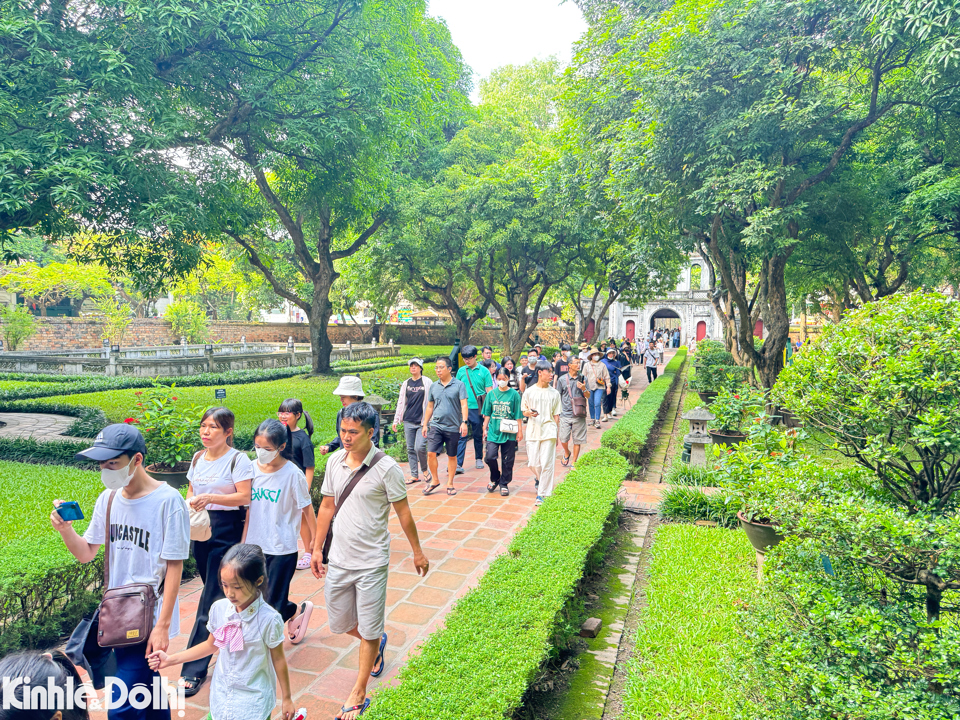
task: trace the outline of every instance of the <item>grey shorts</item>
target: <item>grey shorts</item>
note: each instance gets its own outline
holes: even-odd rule
[[[586,444],[587,438],[587,430],[586,417],[567,417],[561,416],[559,424],[559,442],[568,442],[572,438],[573,444],[578,445],[582,445]]]
[[[330,630],[334,633],[342,634],[356,628],[365,640],[379,640],[384,630],[388,566],[378,568],[355,570],[342,569],[331,564],[326,569],[324,592]]]

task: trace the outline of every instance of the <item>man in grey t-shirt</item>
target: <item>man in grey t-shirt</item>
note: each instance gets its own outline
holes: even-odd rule
[[[452,376],[451,362],[442,357],[436,361],[437,382],[431,384],[422,432],[428,443],[428,463],[433,483],[426,486],[422,491],[424,495],[429,495],[440,486],[437,456],[441,448],[445,448],[448,458],[448,481],[446,491],[448,495],[456,495],[456,490],[453,485],[457,464],[457,451],[460,438],[466,437],[468,430],[467,388],[464,384]]]

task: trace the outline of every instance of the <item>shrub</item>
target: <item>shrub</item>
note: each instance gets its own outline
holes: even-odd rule
[[[960,352],[960,304],[942,295],[919,293],[891,296],[851,313],[841,323],[826,328],[820,341],[798,354],[773,389],[776,401],[797,414],[809,426],[817,428],[835,440],[841,451],[877,475],[869,490],[870,512],[850,513],[845,504],[820,508],[811,504],[807,517],[813,526],[809,531],[859,565],[881,570],[891,581],[925,587],[928,619],[938,619],[943,592],[960,589],[960,551],[956,513],[958,483],[960,479]],[[851,494],[860,488],[848,487]]]
[[[738,391],[733,392],[723,388],[710,405],[710,412],[715,415],[715,419],[709,424],[718,431],[727,434],[738,434],[742,432],[747,421],[761,411],[764,399],[763,394],[748,386],[742,386]]]
[[[646,444],[663,410],[667,406],[669,394],[676,384],[680,376],[679,372],[685,361],[687,352],[685,347],[681,347],[665,369],[663,375],[649,385],[639,397],[632,407],[619,421],[603,434],[601,442],[603,447],[618,451],[634,465],[639,465],[646,449]]]
[[[587,558],[602,537],[605,525],[616,505],[617,493],[630,468],[616,452],[600,449],[587,453],[510,544],[509,551],[495,560],[474,590],[460,600],[444,621],[444,627],[431,635],[400,672],[398,685],[380,690],[368,714],[372,720],[411,720],[423,718],[456,718],[464,720],[501,720],[519,705],[528,685],[548,655],[559,618],[582,577]]]
[[[726,503],[723,495],[718,493],[709,494],[699,487],[688,485],[675,485],[662,492],[657,515],[666,520],[693,522],[699,520],[712,521],[723,527],[733,528],[740,526],[736,515],[736,509]]]
[[[716,365],[706,365],[697,367],[696,376],[690,381],[690,388],[698,392],[719,392],[724,389],[736,392],[744,383],[748,382],[751,374],[750,368],[733,365],[718,364]]]
[[[143,434],[148,462],[159,469],[174,470],[190,460],[197,446],[200,418],[204,409],[194,406],[189,406],[178,398],[176,386],[157,383],[153,388],[137,392],[138,402],[125,422],[136,425]]]
[[[186,337],[187,341],[194,344],[206,342],[209,336],[208,319],[204,310],[197,302],[186,300],[178,300],[167,306],[163,318],[171,323],[172,331],[176,337]]]
[[[12,307],[4,306],[0,307],[0,322],[6,349],[10,351],[16,351],[21,343],[33,336],[36,332],[36,320],[33,314],[23,305]]]

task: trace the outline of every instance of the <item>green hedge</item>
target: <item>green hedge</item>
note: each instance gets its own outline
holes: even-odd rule
[[[647,442],[660,417],[661,413],[668,403],[669,396],[681,375],[680,371],[686,361],[687,347],[681,347],[667,365],[663,374],[647,387],[630,409],[619,421],[603,434],[601,442],[602,446],[618,452],[634,465],[640,465],[643,455],[647,448]]]
[[[585,454],[551,497],[547,499],[509,546],[509,551],[495,560],[476,588],[463,598],[445,619],[443,629],[434,632],[400,672],[398,685],[378,692],[368,715],[372,720],[404,720],[444,718],[467,720],[499,720],[519,706],[528,686],[549,653],[558,618],[580,582],[588,556],[603,534],[604,526],[616,506],[618,492],[630,469],[624,458],[611,450],[599,449]]]

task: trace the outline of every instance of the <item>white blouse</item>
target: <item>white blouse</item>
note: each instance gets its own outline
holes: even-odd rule
[[[279,613],[260,597],[240,613],[226,598],[218,600],[211,608],[207,628],[211,634],[231,622],[240,619],[243,638],[243,648],[236,651],[221,647],[214,669],[209,700],[212,719],[217,720],[264,720],[270,716],[277,702],[277,678],[271,656],[271,649],[282,644],[284,637],[284,624]]]

